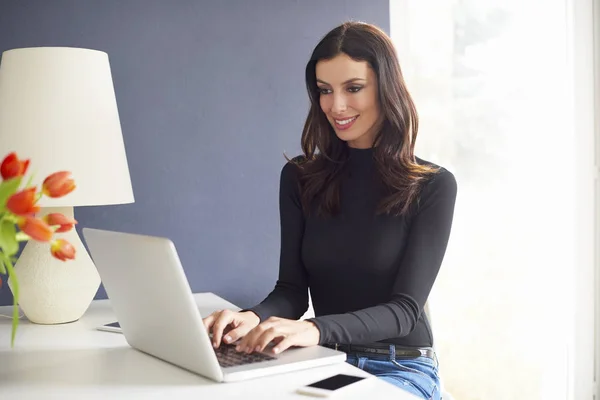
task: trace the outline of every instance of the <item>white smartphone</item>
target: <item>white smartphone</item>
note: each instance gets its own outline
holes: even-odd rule
[[[97,327],[97,330],[111,332],[122,333],[122,331],[120,326],[118,322],[114,322],[103,325]]]
[[[296,390],[298,393],[316,397],[328,397],[339,394],[341,390],[344,391],[353,384],[362,380],[366,377],[355,376],[343,374],[338,374],[302,387]]]

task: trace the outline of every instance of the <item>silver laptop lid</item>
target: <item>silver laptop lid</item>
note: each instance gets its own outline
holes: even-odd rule
[[[134,348],[168,362],[218,381],[223,380],[223,374],[204,326],[189,284],[172,241],[166,238],[87,228],[82,228],[83,235],[123,333],[128,343]]]

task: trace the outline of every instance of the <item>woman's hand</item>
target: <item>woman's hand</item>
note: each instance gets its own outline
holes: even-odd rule
[[[217,348],[221,345],[221,340],[227,344],[232,343],[244,336],[259,324],[260,320],[256,314],[250,311],[242,312],[236,312],[228,310],[223,310],[215,312],[202,320],[209,334],[212,332],[213,347]]]
[[[272,342],[275,344],[273,351],[275,353],[280,353],[292,346],[307,347],[319,344],[320,333],[317,327],[312,322],[306,321],[299,321],[274,317],[271,317],[247,333],[237,346],[236,349],[248,353],[263,351],[268,344]]]

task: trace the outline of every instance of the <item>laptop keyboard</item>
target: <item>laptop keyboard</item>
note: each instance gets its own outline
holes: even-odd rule
[[[265,354],[254,352],[250,354],[236,351],[235,345],[222,343],[215,351],[219,364],[223,367],[229,367],[245,365],[265,361],[273,360],[276,358]]]

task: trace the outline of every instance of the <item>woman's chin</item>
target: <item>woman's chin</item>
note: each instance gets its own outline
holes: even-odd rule
[[[334,129],[336,136],[341,140],[345,142],[350,142],[358,139],[361,135],[354,134],[350,132],[343,131],[339,131],[335,129]]]
[[[371,141],[367,140],[367,137],[363,138],[364,135],[360,134],[359,135],[342,132],[336,132],[336,136],[342,141],[346,142],[347,145],[351,147],[362,148],[366,148],[371,147]]]

